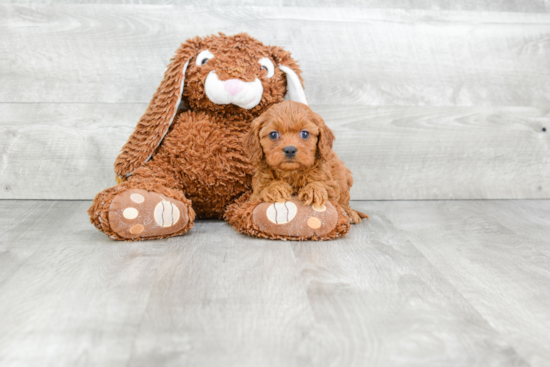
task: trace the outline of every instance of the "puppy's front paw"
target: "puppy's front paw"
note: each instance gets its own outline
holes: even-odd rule
[[[325,188],[318,185],[309,184],[304,187],[299,191],[298,196],[299,200],[305,205],[312,205],[316,207],[322,207],[328,199],[328,193]]]
[[[289,184],[282,182],[275,182],[263,190],[259,195],[262,200],[266,202],[282,202],[290,200],[292,193],[292,188]]]
[[[347,214],[350,219],[350,222],[353,224],[357,224],[361,222],[362,220],[358,213],[353,210],[348,210],[350,211],[346,211]]]

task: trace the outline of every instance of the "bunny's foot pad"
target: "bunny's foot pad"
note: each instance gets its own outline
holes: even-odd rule
[[[285,202],[275,203],[261,203],[253,210],[252,221],[257,229],[272,238],[296,240],[319,240],[335,238],[345,234],[349,228],[348,218],[344,216],[343,221],[347,224],[341,229],[342,221],[341,215],[346,216],[340,208],[341,214],[329,200],[321,207],[303,205],[295,196],[290,200]]]
[[[125,239],[131,240],[167,237],[177,234],[183,233],[188,229],[189,217],[187,205],[176,199],[168,197],[162,194],[141,189],[129,189],[116,196],[112,201],[109,211],[109,221],[111,228],[116,234]]]

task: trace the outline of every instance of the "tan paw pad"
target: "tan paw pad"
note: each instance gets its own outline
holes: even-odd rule
[[[130,219],[135,219],[138,215],[139,214],[138,210],[132,207],[128,207],[130,208],[126,208],[123,212],[123,216],[127,219],[132,220]]]
[[[314,205],[316,204],[312,205],[312,207],[315,211],[319,212],[323,212],[327,210],[327,209],[325,205]]]
[[[144,230],[144,226],[140,224],[139,224],[132,226],[130,229],[130,233],[135,234],[139,234],[143,232]]]
[[[308,217],[307,224],[308,226],[313,229],[317,229],[321,227],[322,223],[320,219],[316,217],[310,217],[309,219]]]
[[[131,200],[136,203],[143,203],[145,199],[143,195],[136,193],[134,193],[130,195]]]

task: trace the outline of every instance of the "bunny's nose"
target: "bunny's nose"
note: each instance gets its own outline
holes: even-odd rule
[[[290,158],[294,157],[297,151],[297,148],[293,146],[288,146],[284,148],[283,147],[283,152],[284,152],[286,157],[289,158]]]
[[[227,92],[233,96],[237,94],[243,90],[244,86],[244,82],[238,79],[229,79],[224,82],[224,87]]]

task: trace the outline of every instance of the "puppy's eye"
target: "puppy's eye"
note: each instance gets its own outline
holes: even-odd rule
[[[207,64],[209,60],[213,58],[214,56],[210,51],[206,50],[204,50],[199,53],[196,60],[196,65],[199,66]]]
[[[300,132],[300,137],[305,140],[306,140],[310,137],[310,133],[308,131],[304,130]]]
[[[269,137],[271,140],[275,140],[279,137],[279,133],[275,131],[274,131],[270,133],[269,136]]]

